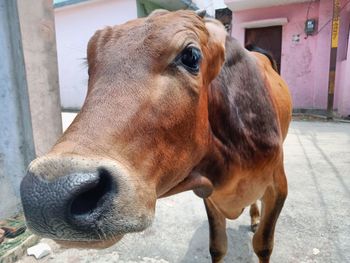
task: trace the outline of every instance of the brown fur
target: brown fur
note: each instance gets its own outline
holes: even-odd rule
[[[134,20],[122,25],[99,30],[91,39],[88,46],[89,81],[87,95],[83,108],[69,128],[47,156],[32,163],[30,172],[39,176],[45,172],[50,179],[65,175],[47,165],[69,167],[64,170],[80,169],[96,169],[84,164],[90,160],[101,166],[102,160],[109,160],[112,164],[102,164],[106,167],[122,167],[118,180],[125,180],[125,185],[130,185],[132,200],[124,201],[129,196],[124,196],[121,202],[116,196],[107,222],[111,225],[106,240],[128,231],[115,229],[112,225],[120,225],[123,216],[133,219],[141,217],[151,221],[156,198],[192,189],[205,200],[210,226],[210,246],[213,262],[221,262],[226,252],[225,218],[236,219],[248,205],[253,205],[254,224],[258,221],[259,212],[254,202],[261,198],[264,208],[260,224],[253,240],[254,249],[261,262],[268,262],[272,249],[275,224],[287,193],[287,188],[283,168],[282,144],[287,132],[291,116],[291,104],[287,86],[273,69],[269,60],[263,55],[246,51],[237,42],[226,35],[224,27],[213,20],[203,20],[190,11],[167,12],[159,11],[147,18]],[[190,43],[200,49],[203,57],[199,74],[194,76],[173,62],[176,56]],[[128,232],[137,231],[149,225],[141,224]],[[117,218],[114,211],[130,211],[119,213]]]

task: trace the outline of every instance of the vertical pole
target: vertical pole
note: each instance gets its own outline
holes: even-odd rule
[[[59,89],[58,68],[56,46],[53,0],[36,0],[32,1],[24,0],[10,0],[17,2],[21,33],[26,72],[27,84],[31,109],[31,116],[35,149],[37,156],[41,156],[48,152],[62,133],[61,113]]]
[[[333,15],[332,24],[331,47],[330,61],[329,74],[328,96],[327,109],[327,118],[332,120],[333,116],[334,93],[335,87],[336,66],[337,58],[337,52],[339,35],[340,17],[340,0],[333,0]]]
[[[0,0],[0,100],[0,203],[0,219],[13,215],[19,210],[19,185],[26,171],[27,166],[31,160],[35,157],[35,153],[32,132],[31,120],[25,70],[17,6],[17,1]]]

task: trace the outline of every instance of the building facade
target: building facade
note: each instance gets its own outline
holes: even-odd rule
[[[293,99],[294,109],[310,109],[323,111],[327,110],[328,85],[330,60],[332,19],[333,11],[333,0],[306,1],[294,0],[286,1],[268,0],[264,1],[244,0],[225,0],[226,5],[233,11],[232,36],[236,38],[244,45],[253,42],[271,51],[279,63],[281,75],[288,83]],[[337,57],[336,80],[335,84],[334,107],[338,114],[344,116],[350,115],[350,49],[349,38],[350,16],[350,4],[348,0],[341,0],[339,43]],[[305,21],[312,18],[316,23],[315,32],[311,35],[307,36],[305,32]]]
[[[305,109],[324,112],[327,108],[331,37],[331,22],[333,11],[333,0],[263,0],[259,1],[253,0],[199,0],[195,1],[181,0],[71,0],[56,0],[57,6],[55,10],[57,46],[61,99],[62,107],[66,109],[79,109],[83,103],[87,88],[86,47],[89,39],[95,31],[109,25],[121,24],[131,19],[137,18],[140,4],[149,9],[152,6],[171,7],[177,1],[180,6],[190,2],[196,7],[208,9],[209,14],[214,14],[213,8],[222,8],[225,3],[233,12],[233,16],[231,34],[243,44],[255,43],[272,52],[277,61],[281,75],[288,83],[293,99],[295,110]],[[334,108],[339,115],[346,116],[350,115],[350,52],[349,38],[350,16],[350,5],[349,0],[341,0],[339,43],[338,51],[334,103]],[[316,26],[315,31],[312,35],[307,36],[305,32],[305,21],[313,18]],[[151,3],[148,5],[144,5],[146,1]]]

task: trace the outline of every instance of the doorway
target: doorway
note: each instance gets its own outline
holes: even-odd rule
[[[271,53],[277,65],[278,71],[280,74],[281,64],[282,41],[282,26],[273,26],[269,27],[257,28],[252,28],[246,29],[245,36],[245,47],[249,44],[254,45],[267,51]]]

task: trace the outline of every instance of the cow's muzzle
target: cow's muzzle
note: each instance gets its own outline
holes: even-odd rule
[[[130,181],[126,180],[120,171],[114,167],[100,164],[87,169],[70,168],[68,173],[58,176],[57,171],[65,171],[56,168],[60,165],[54,165],[54,172],[49,170],[52,165],[38,165],[31,166],[21,185],[21,195],[23,208],[28,227],[36,234],[57,240],[78,241],[95,241],[117,239],[125,233],[144,230],[151,222],[152,218],[149,207],[143,209],[139,199],[136,194],[136,190]],[[45,177],[44,170],[48,173],[56,173],[56,177]],[[132,207],[136,204],[141,209],[137,210]]]

